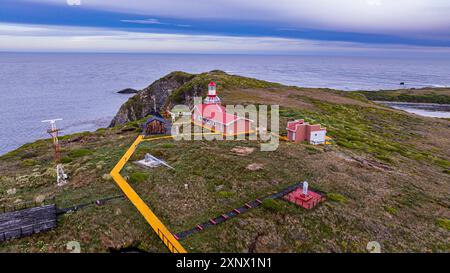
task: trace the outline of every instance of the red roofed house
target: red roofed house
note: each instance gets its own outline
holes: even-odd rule
[[[297,120],[289,122],[288,123],[286,128],[289,140],[296,142],[308,141],[311,145],[312,144],[316,145],[325,143],[326,133],[326,128],[322,128],[320,124],[312,125],[302,119],[301,120]]]
[[[247,133],[251,130],[253,121],[243,117],[240,117],[234,114],[227,113],[225,107],[221,105],[221,100],[217,95],[215,82],[210,82],[208,90],[208,96],[204,99],[204,103],[202,104],[195,105],[193,109],[192,118],[193,122],[216,132],[220,132],[227,135],[233,135]]]

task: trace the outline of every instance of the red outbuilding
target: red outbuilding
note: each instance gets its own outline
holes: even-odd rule
[[[306,141],[312,144],[316,145],[320,144],[324,144],[326,140],[326,128],[324,128],[319,124],[312,125],[302,119],[288,122],[286,130],[287,130],[287,136],[290,141],[299,142]]]

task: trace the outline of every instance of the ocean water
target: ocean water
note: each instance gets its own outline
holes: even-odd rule
[[[446,118],[450,118],[450,104],[444,104],[422,103],[416,103],[394,102],[378,102],[384,105],[391,107],[395,109],[401,110],[418,115],[429,117]]]
[[[356,57],[294,56],[207,55],[175,55],[129,54],[57,54],[35,53],[0,53],[0,155],[34,140],[48,137],[45,132],[48,125],[40,122],[45,119],[64,118],[59,124],[65,134],[83,131],[90,131],[107,126],[121,105],[130,95],[117,94],[116,91],[129,87],[137,89],[144,88],[155,80],[174,70],[179,70],[196,73],[219,69],[232,73],[292,85],[311,87],[325,87],[346,90],[373,90],[399,88],[399,82],[405,82],[407,87],[450,86],[450,59],[440,59]]]

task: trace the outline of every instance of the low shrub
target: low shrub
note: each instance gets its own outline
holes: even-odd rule
[[[438,218],[436,221],[436,225],[442,228],[448,230],[446,231],[450,231],[450,219]]]
[[[38,162],[38,161],[31,159],[26,159],[22,161],[21,164],[22,166],[27,167],[34,166],[39,163]]]
[[[386,206],[384,207],[385,211],[386,211],[391,214],[393,215],[397,214],[397,209],[393,207],[389,206]]]
[[[327,199],[328,199],[335,202],[342,203],[346,203],[348,202],[347,198],[340,194],[336,193],[328,193],[327,195]]]
[[[275,212],[281,212],[283,209],[283,205],[281,202],[283,201],[272,199],[265,199],[262,203],[262,207],[270,211]]]
[[[130,181],[134,183],[137,183],[146,181],[148,177],[148,175],[147,173],[139,172],[135,172],[130,175]]]
[[[69,156],[72,158],[76,158],[81,157],[92,154],[93,152],[91,150],[85,149],[76,149],[78,150],[74,150],[70,152],[69,151]]]
[[[217,193],[219,197],[224,198],[229,198],[233,196],[234,194],[232,192],[224,191],[220,191]]]

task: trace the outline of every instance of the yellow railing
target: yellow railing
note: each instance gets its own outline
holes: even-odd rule
[[[114,180],[127,197],[143,216],[158,236],[172,253],[188,253],[174,236],[159,219],[128,183],[120,174],[120,172],[136,150],[139,144],[143,141],[149,141],[174,138],[171,136],[163,136],[145,139],[143,135],[139,135],[112,170],[110,174]],[[212,131],[211,133],[194,133],[191,135],[207,135],[222,134],[226,136],[226,134],[216,132],[211,128],[206,127],[201,124],[195,124]],[[238,133],[241,134],[246,134],[255,133],[255,131],[248,131],[250,132]],[[282,140],[287,138],[278,135]]]
[[[164,243],[172,253],[185,253],[187,252],[184,248],[147,205],[139,196],[124,178],[120,174],[121,170],[130,158],[135,151],[140,142],[142,142],[145,137],[140,134],[131,146],[116,165],[111,172],[111,176],[127,197],[144,217],[149,224],[162,240]],[[161,137],[157,139],[165,138]]]

